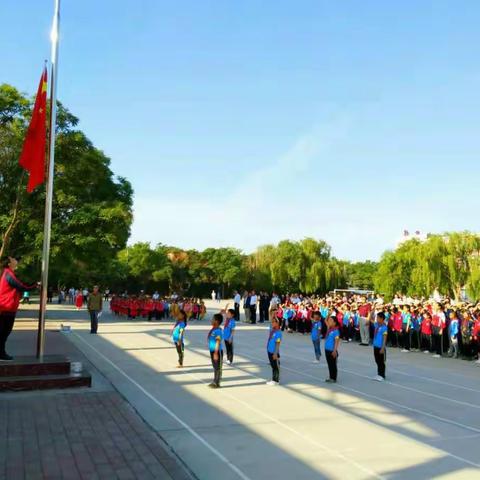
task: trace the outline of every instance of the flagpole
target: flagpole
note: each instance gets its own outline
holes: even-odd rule
[[[37,358],[42,358],[44,354],[45,340],[45,321],[47,300],[51,229],[54,174],[55,141],[56,133],[56,123],[57,109],[56,104],[58,59],[59,28],[60,24],[60,0],[55,0],[55,6],[51,36],[51,55],[50,96],[50,126],[49,130],[50,134],[48,153],[44,227],[41,280],[41,289],[38,328],[37,341]]]

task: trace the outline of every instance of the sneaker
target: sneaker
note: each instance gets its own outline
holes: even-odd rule
[[[319,360],[321,359],[317,359],[312,362],[316,364],[321,363],[321,361]]]
[[[213,382],[209,384],[208,387],[213,389],[217,389],[220,388],[220,385],[217,384]]]
[[[406,349],[402,349],[401,352],[402,353],[409,353],[410,351]]]
[[[374,376],[374,380],[380,382],[384,382],[385,380],[382,376],[378,375],[375,378]]]
[[[326,383],[336,383],[336,380],[328,378],[328,379],[325,380]]]
[[[442,357],[438,354],[434,354],[433,357],[434,358],[440,358]]]
[[[349,343],[353,341],[352,340],[351,338],[349,339],[348,340]]]
[[[266,385],[271,386],[278,386],[279,384],[279,382],[276,382],[272,380],[271,381],[267,381],[266,384]]]
[[[475,360],[475,364],[480,364],[480,360],[479,358],[476,362]]]
[[[430,351],[426,350],[424,350],[423,353],[426,354],[430,354]]]
[[[5,353],[1,356],[0,357],[0,361],[12,361],[13,359],[13,357]]]
[[[233,363],[229,360],[228,360],[225,362],[229,365],[230,365]]]

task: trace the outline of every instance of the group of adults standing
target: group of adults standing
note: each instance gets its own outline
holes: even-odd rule
[[[257,324],[257,314],[258,316],[259,324],[269,320],[272,311],[279,305],[280,301],[279,297],[275,292],[271,295],[265,291],[261,291],[257,294],[255,290],[245,291],[242,296],[238,291],[235,290],[233,300],[234,300],[235,320],[240,321],[240,309],[243,308],[245,316],[246,323]]]

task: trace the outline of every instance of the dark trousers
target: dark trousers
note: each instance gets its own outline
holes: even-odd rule
[[[410,350],[411,347],[410,342],[410,332],[405,329],[403,329],[402,332],[402,345],[404,349],[409,350]]]
[[[179,343],[175,343],[178,356],[178,362],[180,366],[183,366],[184,354],[184,346],[183,342],[180,342],[180,345]]]
[[[250,306],[250,320],[252,324],[255,324],[256,322],[256,305],[254,306]]]
[[[231,362],[233,362],[234,352],[233,340],[232,342],[226,340],[225,343],[227,360],[228,360]]]
[[[2,312],[0,315],[0,357],[6,354],[5,348],[6,342],[13,328],[16,314],[11,312]]]
[[[237,322],[240,321],[240,305],[236,303],[234,306],[235,314],[235,319]]]
[[[422,349],[424,350],[431,351],[432,349],[432,337],[430,334],[426,334],[422,333],[421,336]]]
[[[278,383],[279,382],[280,374],[280,357],[278,353],[277,358],[278,359],[273,359],[273,354],[268,352],[268,356],[269,360],[272,370],[272,380]]]
[[[432,337],[433,345],[433,347],[435,354],[442,355],[442,334],[436,334],[434,333]]]
[[[337,379],[338,372],[337,365],[337,358],[334,358],[332,354],[334,352],[326,350],[325,349],[325,354],[329,371],[329,378],[336,381]]]
[[[375,361],[377,365],[377,369],[378,375],[384,378],[385,378],[386,364],[386,349],[382,355],[381,350],[381,349],[377,347],[374,347],[374,355]]]
[[[98,311],[94,310],[93,310],[89,312],[90,314],[91,324],[91,328],[90,332],[93,333],[97,333],[98,327]]]
[[[260,323],[264,323],[265,319],[264,314],[264,309],[262,305],[260,305],[259,312],[259,321]]]
[[[214,352],[210,352],[212,365],[214,370],[214,378],[213,383],[219,386],[222,378],[223,353],[223,351],[219,351],[218,354],[218,360],[214,360]]]

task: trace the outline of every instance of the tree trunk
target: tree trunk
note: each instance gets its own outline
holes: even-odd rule
[[[9,242],[14,231],[19,221],[20,201],[20,191],[17,195],[13,212],[12,219],[2,237],[2,244],[0,248],[0,258],[3,257],[7,249]]]

